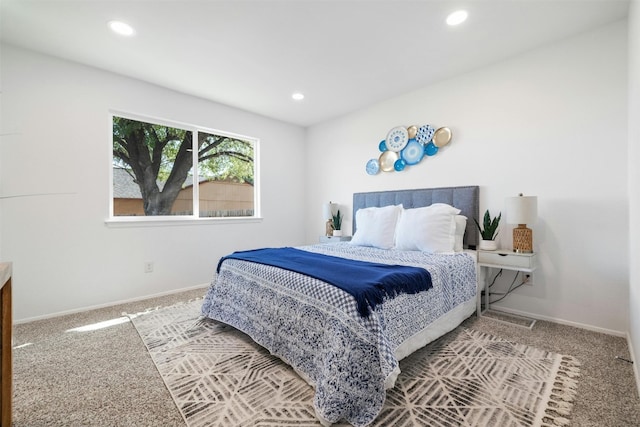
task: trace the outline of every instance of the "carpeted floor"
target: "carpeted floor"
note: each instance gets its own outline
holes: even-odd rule
[[[203,296],[206,290],[200,289],[169,296],[18,325],[14,329],[14,426],[186,426],[135,328],[122,313],[134,313]],[[611,427],[640,426],[640,404],[631,365],[614,357],[630,358],[625,339],[561,325],[540,321],[530,330],[484,318],[470,317],[462,327],[552,352],[571,355],[581,361],[578,387],[569,425],[583,427]],[[88,325],[102,326],[100,329],[80,328]]]
[[[404,427],[429,426],[471,426],[484,425],[508,427],[555,425],[564,425],[568,422],[579,374],[578,363],[574,358],[503,340],[489,334],[459,327],[453,332],[419,350],[400,362],[401,372],[394,388],[387,392],[387,398],[380,415],[371,425]],[[225,324],[200,317],[201,300],[130,316],[189,427],[220,426],[247,426],[320,425],[314,414],[312,388],[287,365],[251,340],[248,336]]]

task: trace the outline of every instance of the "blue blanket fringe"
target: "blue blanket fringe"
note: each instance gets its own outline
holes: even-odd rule
[[[352,295],[356,300],[359,313],[362,317],[367,317],[377,305],[383,303],[385,298],[393,297],[401,293],[413,294],[430,289],[433,285],[430,274],[425,268],[406,266],[382,264],[348,259],[310,252],[289,247],[283,248],[268,248],[236,252],[220,259],[217,268],[219,273],[222,263],[227,259],[235,259],[249,261],[281,268],[303,274],[323,281],[339,288]]]

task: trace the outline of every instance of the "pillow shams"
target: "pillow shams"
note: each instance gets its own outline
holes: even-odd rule
[[[399,220],[396,232],[396,248],[400,250],[418,250],[431,253],[442,252],[453,252],[455,247],[456,237],[456,225],[455,216],[460,213],[460,210],[449,205],[438,203],[427,207],[403,210]]]
[[[454,250],[456,252],[461,252],[463,249],[463,241],[465,229],[466,229],[467,217],[462,215],[455,215],[454,218],[456,225],[455,237]]]
[[[394,205],[396,206],[374,207],[361,209],[356,212],[356,221],[357,229],[352,238],[351,244],[362,246],[370,246],[385,249],[390,249],[394,247],[395,243],[395,234],[398,217],[402,209],[402,205]]]

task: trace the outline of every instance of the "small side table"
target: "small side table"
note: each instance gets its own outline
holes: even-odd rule
[[[493,251],[477,250],[477,256],[478,266],[482,272],[482,287],[479,291],[478,296],[478,313],[480,314],[479,308],[481,304],[481,290],[485,289],[485,310],[489,310],[490,304],[488,282],[486,271],[490,268],[494,268],[517,271],[532,274],[537,267],[537,253],[517,253],[510,250],[499,250]]]
[[[319,242],[322,243],[331,243],[346,242],[350,241],[352,236],[328,236],[324,235],[326,236],[320,236],[319,238]]]

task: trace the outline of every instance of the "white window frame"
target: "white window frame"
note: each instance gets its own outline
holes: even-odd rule
[[[190,124],[137,114],[111,110],[108,115],[109,154],[108,158],[109,174],[109,211],[105,224],[110,227],[144,227],[204,224],[220,224],[262,222],[261,212],[260,193],[259,189],[260,185],[259,161],[260,157],[260,142],[259,138],[244,135]],[[126,216],[114,216],[113,164],[113,116],[154,124],[178,128],[192,132],[193,140],[198,141],[198,132],[202,132],[250,141],[253,145],[254,155],[254,180],[253,185],[254,215],[245,217],[199,217],[199,183],[194,178],[193,193],[193,215]],[[193,150],[193,170],[194,176],[198,177],[198,150]]]

